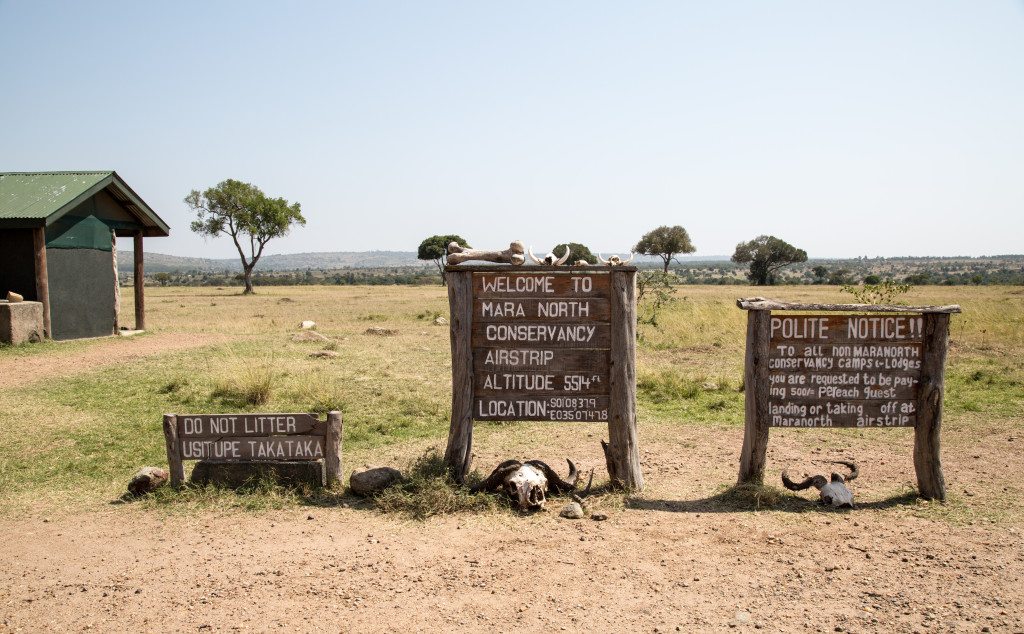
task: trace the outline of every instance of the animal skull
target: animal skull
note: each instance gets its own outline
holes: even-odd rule
[[[543,509],[546,499],[546,493],[550,491],[561,494],[571,492],[575,489],[578,474],[576,466],[571,460],[567,459],[569,470],[568,480],[562,480],[552,468],[540,460],[531,460],[524,462],[509,460],[498,465],[487,479],[470,489],[474,492],[484,491],[491,492],[503,491],[516,502],[520,511],[527,511]]]
[[[607,260],[603,258],[599,253],[598,258],[600,262],[609,266],[616,266],[625,265],[632,261],[636,254],[631,253],[629,258],[623,261],[618,255],[614,255],[610,256]]]
[[[841,461],[834,461],[833,464],[841,464],[851,470],[847,477],[833,471],[829,480],[822,475],[815,475],[799,483],[795,483],[788,478],[788,473],[784,471],[782,475],[783,484],[787,489],[795,491],[807,489],[812,485],[819,490],[821,502],[827,506],[838,508],[854,508],[852,492],[847,488],[845,483],[854,480],[859,474],[858,468],[853,462]]]
[[[563,264],[568,260],[570,254],[570,250],[567,245],[563,256],[559,257],[555,255],[554,250],[546,255],[541,259],[537,258],[532,251],[532,247],[528,250],[530,258],[538,265],[559,266]]]

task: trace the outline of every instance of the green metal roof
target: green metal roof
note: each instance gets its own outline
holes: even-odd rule
[[[25,228],[49,225],[104,188],[137,219],[145,236],[169,236],[169,226],[113,171],[77,171],[73,172],[0,172],[0,228]]]

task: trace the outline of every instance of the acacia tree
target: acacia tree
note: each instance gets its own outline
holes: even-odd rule
[[[444,268],[447,260],[447,250],[448,246],[451,242],[455,242],[464,248],[470,246],[466,240],[460,236],[455,234],[448,235],[436,235],[428,237],[421,242],[418,248],[417,257],[421,260],[433,260],[435,263],[441,276],[441,285],[445,284]]]
[[[750,267],[748,277],[755,285],[770,285],[775,283],[775,273],[783,267],[795,263],[804,262],[808,259],[806,252],[778,238],[771,236],[762,235],[752,240],[738,244],[731,260],[737,263],[749,263]]]
[[[260,258],[267,243],[272,239],[286,235],[293,224],[305,225],[307,220],[302,216],[299,202],[291,203],[282,198],[269,198],[257,186],[232,179],[227,179],[201,193],[194,189],[183,201],[198,215],[191,225],[191,230],[201,235],[212,237],[223,234],[231,237],[239,254],[243,268],[244,294],[253,294],[252,272]]]
[[[564,245],[569,248],[571,252],[570,260],[573,264],[579,260],[583,260],[590,264],[597,264],[597,258],[587,246],[581,243],[571,242]]]
[[[632,250],[638,254],[657,256],[662,258],[664,265],[663,272],[667,274],[670,263],[677,254],[692,253],[696,250],[687,232],[682,226],[660,226],[644,235]]]

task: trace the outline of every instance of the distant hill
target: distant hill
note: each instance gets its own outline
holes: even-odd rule
[[[365,252],[328,252],[268,255],[261,258],[257,266],[260,271],[287,271],[313,269],[341,269],[364,268],[421,267],[428,263],[418,260],[415,252],[393,251],[369,251]],[[165,272],[173,273],[190,271],[207,272],[241,271],[240,258],[222,258],[214,259],[187,257],[145,252],[145,269],[147,274]],[[133,270],[133,252],[129,250],[118,251],[118,268],[120,272],[129,273]]]
[[[414,251],[369,251],[365,252],[321,252],[271,255],[263,256],[257,266],[257,270],[266,272],[275,271],[298,271],[323,269],[328,270],[362,268],[394,268],[409,267],[420,268],[431,263],[418,260]],[[175,273],[192,271],[203,272],[241,272],[241,264],[239,258],[197,258],[145,252],[145,269],[147,274],[164,272]],[[129,250],[118,250],[118,268],[121,273],[130,273],[133,269],[133,252]],[[701,256],[679,256],[679,262],[715,262],[728,261],[730,257],[722,255],[705,255]],[[657,257],[638,256],[633,261],[637,264],[661,264],[661,259]]]

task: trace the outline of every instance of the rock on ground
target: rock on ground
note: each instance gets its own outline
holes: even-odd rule
[[[372,496],[402,480],[402,473],[395,468],[383,466],[367,466],[366,468],[353,471],[350,477],[350,488],[353,493],[362,496]]]
[[[300,323],[300,328],[304,330],[311,330],[316,328],[316,322],[309,320],[305,320]]]
[[[439,326],[448,325],[449,323],[448,319],[444,318],[445,317],[438,316],[438,317],[434,319],[433,324]]]
[[[560,517],[567,519],[581,519],[585,516],[583,508],[578,502],[573,501],[566,504],[562,509],[560,513]]]
[[[330,341],[329,338],[315,331],[306,331],[304,332],[296,333],[290,338],[294,342],[300,343],[313,342],[317,342],[317,343]]]
[[[141,468],[132,478],[128,485],[128,492],[135,496],[139,496],[147,494],[166,484],[169,477],[168,471],[155,467],[147,466]]]

